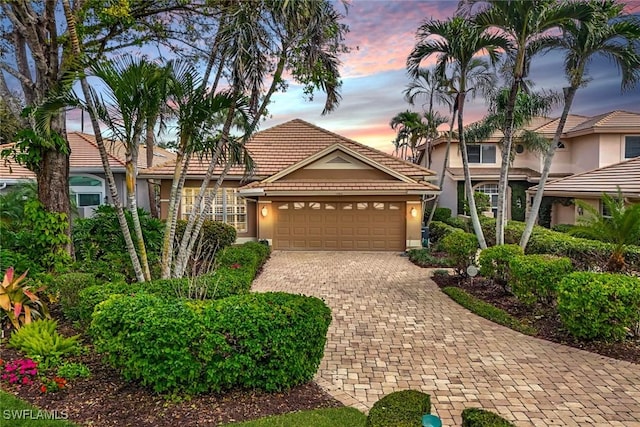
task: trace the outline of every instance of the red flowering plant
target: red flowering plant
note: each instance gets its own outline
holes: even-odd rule
[[[38,373],[37,368],[37,363],[30,359],[20,359],[13,362],[5,362],[1,360],[0,366],[2,374],[0,375],[0,379],[9,383],[9,384],[24,385],[31,385],[34,381]]]
[[[232,264],[230,268],[233,269],[238,269],[242,267],[241,264],[237,263],[233,263],[235,264]]]
[[[42,393],[52,392],[56,392],[64,388],[67,384],[67,380],[61,377],[54,377],[52,380],[44,378],[42,379],[43,385],[39,388]]]

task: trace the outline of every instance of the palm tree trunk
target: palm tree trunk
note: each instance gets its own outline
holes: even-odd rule
[[[565,98],[564,107],[552,142],[549,146],[545,155],[543,168],[534,199],[526,221],[525,228],[519,244],[524,249],[527,245],[534,227],[537,221],[539,211],[544,194],[544,190],[550,171],[552,161],[559,143],[570,110],[578,87],[573,85],[568,88]]]
[[[496,245],[500,245],[504,244],[504,232],[506,221],[506,206],[510,157],[513,135],[513,128],[514,110],[520,81],[516,78],[511,88],[508,101],[505,115],[506,123],[505,141],[501,156],[501,165],[500,176],[498,186],[498,202],[496,220]]]
[[[90,117],[100,155],[108,185],[119,223],[124,236],[126,248],[131,258],[136,278],[140,282],[144,282],[145,278],[140,263],[128,226],[122,205],[120,201],[114,177],[110,167],[108,157],[97,118],[97,115],[91,99],[89,86],[86,78],[83,74],[80,80],[82,91],[89,109]],[[75,18],[73,15],[69,0],[62,0],[63,7],[65,16],[67,20],[68,30],[74,54],[79,58],[82,54],[76,29]]]
[[[478,216],[470,174],[467,147],[464,138],[463,118],[464,100],[465,96],[464,92],[459,93],[458,112],[458,121],[459,139],[465,178],[465,190],[469,206],[472,225],[481,249],[485,249],[487,246]]]
[[[137,172],[137,148],[135,148],[127,160],[125,178],[126,176],[126,181],[128,205],[131,212],[134,231],[136,238],[140,261],[146,281],[150,281],[151,277],[147,253],[137,208],[136,186]]]
[[[450,152],[450,148],[452,139],[452,134],[454,126],[455,118],[455,113],[454,111],[450,122],[449,133],[448,137],[447,142],[441,175],[439,179],[438,187],[442,192],[442,187],[444,182],[445,172],[448,164]],[[432,221],[439,201],[440,194],[436,195],[433,206],[429,215],[426,225],[428,227]]]
[[[154,153],[154,126],[157,118],[150,118],[147,123],[145,140],[146,150],[146,164],[147,168],[153,167]],[[148,178],[147,182],[149,199],[149,207],[151,216],[155,218],[159,218],[158,207],[156,202],[157,198],[155,181]]]

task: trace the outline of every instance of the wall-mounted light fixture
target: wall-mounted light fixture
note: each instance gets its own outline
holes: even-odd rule
[[[578,215],[581,216],[582,216],[584,212],[583,213],[583,209],[582,206],[578,206],[577,211]]]
[[[418,213],[416,208],[414,207],[412,207],[410,211],[410,213],[413,218],[417,217],[417,215]]]
[[[268,215],[268,210],[266,206],[263,206],[261,210],[261,214],[264,218],[265,217]]]

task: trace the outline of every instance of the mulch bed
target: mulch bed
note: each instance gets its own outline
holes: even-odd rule
[[[286,392],[276,393],[248,390],[237,390],[222,394],[210,394],[174,399],[154,393],[136,384],[124,381],[115,370],[101,362],[101,356],[91,351],[85,355],[69,358],[69,361],[85,363],[91,371],[91,377],[87,379],[77,379],[70,381],[64,389],[53,393],[41,393],[40,384],[14,386],[2,381],[2,389],[40,408],[49,411],[66,411],[70,420],[81,425],[99,426],[147,426],[160,427],[217,425],[304,410],[343,406],[313,382],[295,387]],[[0,356],[3,360],[8,361],[24,358],[17,350],[7,348],[3,343]],[[77,333],[68,322],[59,321],[59,332],[68,336]]]
[[[508,292],[502,287],[480,277],[463,279],[452,276],[436,276],[432,277],[440,288],[451,286],[459,287],[468,293],[507,312],[519,320],[536,328],[538,332],[536,337],[614,358],[640,364],[640,339],[612,343],[596,341],[583,341],[572,336],[563,326],[557,313],[554,309],[540,305],[529,307],[519,302],[516,297]]]

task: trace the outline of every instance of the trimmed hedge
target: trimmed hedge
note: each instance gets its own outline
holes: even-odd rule
[[[479,271],[482,276],[502,285],[505,286],[509,280],[509,263],[514,257],[525,254],[521,246],[508,244],[489,247],[481,251],[479,257],[480,270]]]
[[[429,249],[424,248],[422,249],[410,249],[407,253],[409,260],[415,264],[421,267],[448,267],[450,264],[449,260],[433,256]]]
[[[521,322],[517,319],[506,312],[471,295],[459,288],[455,287],[446,287],[441,290],[463,307],[480,316],[499,324],[520,332],[526,335],[534,335],[537,333],[536,329]]]
[[[108,299],[111,294],[132,294],[142,292],[159,295],[167,298],[210,299],[219,299],[234,295],[245,294],[249,292],[253,280],[259,269],[269,256],[270,250],[267,246],[254,242],[250,242],[242,245],[228,247],[219,254],[217,261],[218,267],[212,273],[192,278],[162,279],[149,282],[128,284],[124,283],[116,283],[91,286],[79,292],[78,297],[78,307],[73,318],[86,324],[90,322],[94,307],[99,303]]]
[[[620,340],[624,339],[628,333],[633,331],[637,334],[640,329],[640,278],[618,274],[583,272],[576,272],[565,277],[558,285],[558,310],[561,320],[570,333],[577,337],[585,339]]]
[[[451,209],[442,207],[436,207],[435,210],[432,220],[435,221],[444,221],[450,218],[451,218]]]
[[[494,413],[489,411],[477,408],[465,408],[462,413],[462,427],[515,427],[514,424]]]
[[[96,307],[89,332],[94,339],[95,350],[105,354],[107,362],[120,371],[125,379],[138,381],[160,393],[180,391],[189,393],[216,392],[237,387],[275,391],[284,390],[312,379],[322,358],[331,316],[330,310],[319,298],[281,293],[259,293],[235,296],[215,301],[190,301],[183,299],[170,299],[144,293],[133,295],[114,295]]]
[[[547,304],[551,304],[556,299],[558,283],[568,274],[574,270],[570,258],[541,254],[516,256],[511,260],[509,265],[510,271],[510,284],[512,292],[525,304],[532,304],[539,302]]]
[[[458,275],[464,275],[468,266],[474,262],[478,246],[478,241],[475,234],[468,233],[458,230],[446,235],[441,241],[439,245],[440,248],[449,255],[452,264]]]
[[[57,296],[61,305],[63,313],[67,318],[74,319],[78,319],[79,315],[77,311],[79,302],[79,292],[86,288],[97,285],[98,281],[93,274],[87,273],[67,273],[61,275],[54,279],[49,291]]]
[[[403,390],[388,394],[376,402],[372,407],[369,412],[366,423],[366,427],[422,427],[422,415],[430,413],[431,409],[430,395],[416,390]]]
[[[437,221],[432,221],[429,226],[429,238],[431,243],[434,244],[438,243],[441,239],[452,232],[456,231],[457,229],[443,222]]]
[[[237,235],[236,229],[232,226],[223,222],[208,220],[204,220],[200,233],[200,238],[201,242],[206,248],[214,250],[221,250],[231,245],[236,241]],[[178,220],[176,223],[175,237],[177,241],[181,241],[187,222],[186,220]]]
[[[570,258],[576,270],[605,270],[608,261],[614,248],[613,244],[571,236],[567,234],[547,229],[539,226],[535,226],[525,252],[529,254],[547,254]],[[505,243],[518,244],[526,226],[523,222],[509,221],[505,229]],[[629,245],[625,248],[624,255],[628,267],[640,271],[640,246]],[[488,244],[495,245],[495,219],[487,219],[480,221]]]

